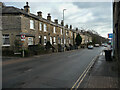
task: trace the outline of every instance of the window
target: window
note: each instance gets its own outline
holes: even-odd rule
[[[44,32],[47,32],[47,26],[48,25],[44,24]]]
[[[42,31],[42,23],[40,21],[39,26],[39,30]]]
[[[68,44],[69,43],[69,39],[66,39],[66,43]]]
[[[53,33],[56,33],[56,27],[53,28]]]
[[[61,36],[63,33],[61,28],[61,30]]]
[[[46,45],[47,41],[47,37],[45,35],[44,37],[44,45]]]
[[[42,36],[39,36],[39,44],[42,44]]]
[[[66,44],[66,39],[64,39],[64,44]]]
[[[71,31],[71,37],[73,33]]]
[[[28,45],[33,45],[33,38],[32,37],[28,37]]]
[[[50,37],[50,42],[52,45],[52,37]]]
[[[61,44],[63,44],[63,41],[61,37]]]
[[[60,40],[61,41],[59,37],[58,38],[58,44],[60,44]]]
[[[66,35],[68,35],[67,29],[66,31]]]
[[[56,37],[54,37],[53,40],[54,40],[54,44],[56,44]]]
[[[34,29],[34,21],[32,20],[30,20],[30,29]]]
[[[10,46],[9,35],[7,34],[5,35],[3,35],[3,46]]]
[[[69,41],[69,45],[71,43],[70,38],[68,39]]]

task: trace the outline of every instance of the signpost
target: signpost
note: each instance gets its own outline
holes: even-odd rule
[[[24,44],[25,38],[25,34],[21,34],[21,42],[23,43],[22,46],[23,54],[22,52],[22,57],[24,57]]]
[[[113,38],[113,34],[111,33],[109,33],[108,36],[108,38],[112,39]]]
[[[109,42],[109,44],[110,42],[113,47],[113,33],[109,33],[108,36],[109,40],[110,38]]]
[[[24,42],[25,40],[25,35],[23,33],[21,36],[21,41]]]

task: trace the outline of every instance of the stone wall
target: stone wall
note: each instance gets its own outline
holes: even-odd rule
[[[16,36],[17,35],[21,32],[21,17],[19,16],[8,15],[4,15],[3,17],[2,15],[2,34],[9,34],[10,46],[10,47],[3,46],[3,50],[5,48],[8,48],[13,49],[14,43]]]
[[[3,30],[21,30],[21,17],[18,15],[14,15],[6,14],[8,15],[3,15],[2,18],[2,26]]]
[[[119,60],[120,58],[120,2],[114,2],[113,7],[113,23],[114,27],[113,25],[114,29],[113,32],[114,36],[114,40],[113,44],[114,48],[114,55],[117,60]]]

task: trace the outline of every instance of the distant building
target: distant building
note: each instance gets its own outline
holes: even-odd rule
[[[82,38],[82,42],[81,43],[82,45],[86,45],[91,42],[92,42],[92,36],[86,32],[81,32],[81,30],[77,30],[76,28],[76,32],[79,33]]]

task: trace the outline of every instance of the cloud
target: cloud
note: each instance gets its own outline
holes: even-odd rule
[[[78,2],[73,2],[73,4],[80,8],[90,8],[88,9],[92,8],[96,8],[94,7],[99,8],[109,8],[109,7],[111,3],[112,2],[80,2],[82,3]]]
[[[93,29],[103,36],[106,36],[107,38],[107,34],[112,32],[112,21],[113,23],[112,16],[112,2],[31,2],[29,3],[30,5],[31,13],[37,14],[37,11],[42,11],[43,17],[46,18],[48,13],[51,13],[52,19],[53,22],[55,20],[53,19],[58,19],[59,23],[63,18],[63,9],[66,9],[64,13],[65,19],[65,24],[72,25],[73,25],[73,28],[77,27],[80,28],[82,27],[87,29]],[[23,2],[15,2],[9,3],[11,2],[5,2],[6,5],[11,5],[15,6],[19,8],[24,8],[22,7],[26,4]]]

